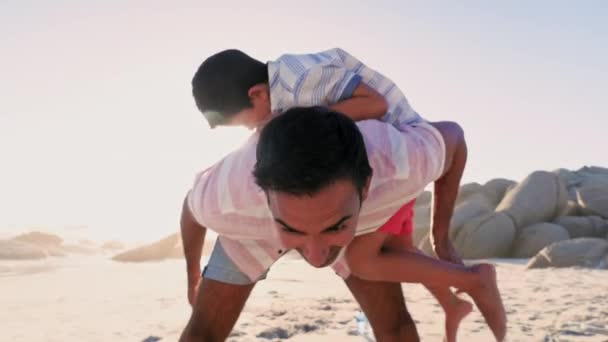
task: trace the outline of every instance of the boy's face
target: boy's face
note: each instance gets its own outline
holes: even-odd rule
[[[341,250],[351,242],[354,238],[362,200],[366,197],[367,189],[364,190],[361,197],[351,180],[340,180],[328,186],[312,196],[296,196],[286,193],[271,191],[267,193],[270,210],[274,218],[275,228],[281,243],[289,250],[296,249],[308,263],[317,268],[328,266],[336,260]]]
[[[251,103],[251,107],[240,111],[232,116],[226,125],[233,126],[244,126],[250,129],[256,128],[263,122],[269,118],[271,111],[271,107],[268,86],[265,84],[258,84],[249,89],[248,94]]]

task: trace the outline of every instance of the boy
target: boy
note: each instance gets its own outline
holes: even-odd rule
[[[192,81],[193,91],[197,106],[205,116],[212,128],[221,125],[239,125],[257,129],[273,117],[292,107],[322,105],[345,114],[354,120],[376,119],[389,123],[398,129],[426,122],[409,106],[405,97],[393,82],[365,65],[341,49],[332,49],[318,54],[298,55],[283,55],[277,60],[264,64],[237,50],[226,50],[210,57],[201,65]],[[377,231],[362,237],[347,250],[347,259],[354,260],[364,257],[375,261],[374,255],[381,252],[396,253],[403,251],[418,252],[412,241],[412,221],[414,201],[407,203]],[[448,287],[426,286],[440,303],[446,313],[445,328],[445,340],[455,342],[459,323],[472,309],[471,304],[455,296]],[[453,208],[453,199],[443,211],[434,210],[434,226],[439,226],[448,233],[445,222],[449,222]],[[439,256],[450,261],[460,262],[450,243]],[[380,280],[393,280],[390,275],[373,275]]]

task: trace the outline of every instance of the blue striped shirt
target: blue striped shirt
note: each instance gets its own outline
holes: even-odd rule
[[[370,68],[339,47],[319,53],[298,55],[288,54],[280,56],[277,60],[268,62],[269,81],[271,110],[276,113],[280,113],[292,107],[299,106],[328,106],[340,101],[351,97],[355,88],[362,82],[384,96],[388,104],[388,111],[380,120],[395,126],[412,124],[423,120],[418,113],[414,111],[401,91],[390,79]]]

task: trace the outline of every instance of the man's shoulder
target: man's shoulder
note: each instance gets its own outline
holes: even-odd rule
[[[241,173],[244,177],[251,173],[255,164],[257,143],[260,136],[256,133],[246,140],[242,145],[219,160],[197,175],[197,182],[209,182],[210,180],[215,178],[220,179],[225,182],[230,180],[237,173]],[[215,183],[220,187],[224,186],[228,186],[228,184]]]

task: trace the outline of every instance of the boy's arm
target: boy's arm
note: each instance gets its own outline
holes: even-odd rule
[[[201,280],[201,270],[200,263],[204,241],[206,233],[206,228],[197,223],[192,214],[189,207],[188,202],[186,197],[183,204],[180,222],[182,242],[183,246],[187,269],[188,300],[191,305],[193,305],[200,280]]]
[[[361,81],[354,90],[352,96],[329,106],[329,108],[335,111],[340,112],[348,116],[355,121],[370,119],[379,119],[388,111],[388,104],[385,98],[379,93]]]

